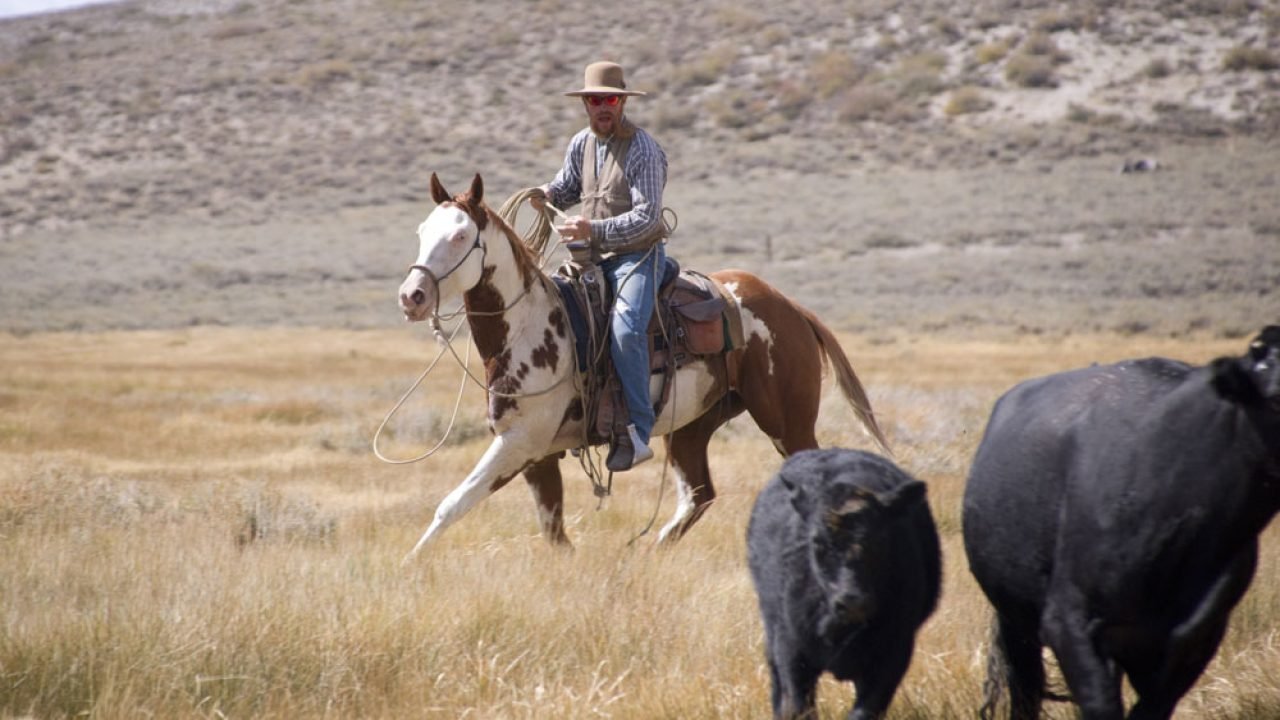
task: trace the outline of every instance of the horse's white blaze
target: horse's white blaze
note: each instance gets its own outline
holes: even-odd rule
[[[412,268],[400,288],[402,308],[411,320],[422,320],[443,301],[459,296],[479,280],[483,253],[474,249],[477,229],[470,217],[458,207],[441,205],[437,207],[418,228],[419,252],[414,264],[430,269],[441,285],[438,289],[420,268]],[[419,306],[404,305],[405,298],[412,296],[415,291],[423,292],[426,300]]]
[[[696,509],[692,492],[686,475],[677,465],[671,465],[677,496],[676,508],[672,517],[659,533],[659,542],[665,542],[670,534],[690,518]]]

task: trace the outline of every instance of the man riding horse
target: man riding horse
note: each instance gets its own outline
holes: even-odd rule
[[[662,221],[662,195],[666,180],[667,162],[665,153],[653,137],[630,122],[624,112],[627,98],[646,94],[626,88],[622,66],[608,61],[592,63],[585,68],[583,88],[563,94],[581,98],[590,124],[572,137],[561,169],[552,181],[541,188],[544,197],[532,196],[531,205],[541,213],[545,200],[562,209],[582,202],[581,212],[557,228],[563,242],[588,242],[605,274],[613,302],[610,325],[610,354],[622,387],[630,422],[625,435],[617,436],[605,461],[609,471],[624,472],[653,457],[649,444],[655,417],[649,389],[650,363],[647,330],[654,310],[656,290],[665,262],[666,229]]]

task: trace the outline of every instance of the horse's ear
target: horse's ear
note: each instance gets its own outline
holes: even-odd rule
[[[469,193],[472,203],[478,206],[483,198],[483,182],[480,174],[476,173],[473,179]]]
[[[451,197],[441,184],[436,173],[433,172],[430,179],[430,187],[433,199],[439,204],[449,201]]]

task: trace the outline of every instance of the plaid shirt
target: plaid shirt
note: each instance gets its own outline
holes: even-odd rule
[[[630,188],[632,208],[629,212],[606,219],[591,221],[591,233],[605,253],[627,245],[648,234],[661,221],[662,195],[666,179],[667,161],[664,151],[646,131],[636,128],[625,161],[623,172]],[[548,198],[553,205],[564,210],[580,202],[582,187],[582,162],[587,138],[591,131],[589,127],[580,131],[571,139],[562,168],[548,187]],[[605,157],[607,143],[597,142],[596,168],[599,172]]]

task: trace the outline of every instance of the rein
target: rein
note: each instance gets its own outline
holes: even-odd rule
[[[460,408],[462,395],[466,385],[464,378],[460,386],[448,426],[439,442],[429,450],[416,457],[407,459],[394,459],[384,456],[379,447],[379,440],[386,426],[412,394],[435,367],[443,356],[445,349],[441,349],[436,357],[409,388],[401,396],[390,411],[386,415],[376,431],[372,441],[372,449],[376,457],[385,463],[397,465],[414,463],[425,459],[433,455],[444,445],[452,431]],[[454,336],[460,331],[462,324],[460,322],[453,332]]]

